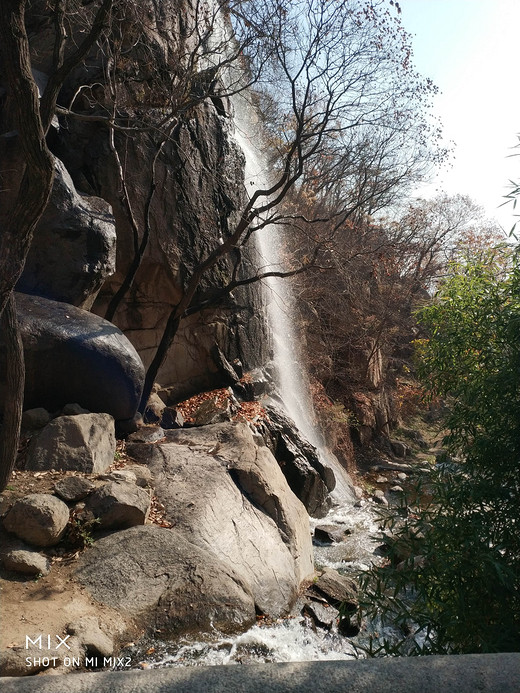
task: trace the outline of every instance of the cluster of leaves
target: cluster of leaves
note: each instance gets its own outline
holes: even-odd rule
[[[429,332],[429,339],[421,341],[419,370],[432,395],[451,398],[446,423],[449,433],[445,442],[450,458],[437,465],[430,487],[430,503],[416,506],[415,512],[391,517],[392,533],[388,563],[367,573],[364,578],[368,610],[400,625],[408,634],[398,646],[399,653],[410,654],[517,651],[520,643],[520,489],[518,474],[520,459],[520,343],[518,339],[520,322],[520,268],[517,257],[509,255],[509,270],[500,272],[492,261],[458,264],[452,277],[446,281],[433,304],[422,309],[418,318]],[[401,551],[408,540],[408,552]]]

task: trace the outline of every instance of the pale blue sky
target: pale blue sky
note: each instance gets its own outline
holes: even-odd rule
[[[433,79],[441,93],[435,98],[435,113],[441,117],[446,139],[457,143],[452,168],[441,173],[432,185],[423,192],[430,194],[436,189],[468,194],[484,207],[489,216],[494,216],[508,231],[514,220],[509,208],[496,209],[502,203],[509,178],[520,180],[520,157],[508,158],[520,132],[520,82],[519,78],[520,38],[520,0],[400,0],[402,24],[413,37],[415,65],[420,73]]]

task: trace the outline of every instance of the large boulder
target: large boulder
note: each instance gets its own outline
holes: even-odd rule
[[[25,408],[44,407],[51,411],[60,409],[70,402],[76,402],[90,411],[110,413],[115,419],[131,419],[135,414],[140,399],[144,378],[144,370],[141,360],[132,345],[117,327],[97,316],[68,304],[18,293],[16,297],[17,312],[23,341],[26,365]],[[0,332],[0,373],[5,374],[5,355]],[[4,398],[5,380],[0,385],[0,403]]]
[[[49,423],[42,431],[32,438],[28,447],[25,464],[25,468],[31,470],[73,470],[89,473],[102,473],[113,463],[116,447],[114,420],[109,414],[82,414],[74,416],[64,416],[58,417]]]
[[[183,633],[214,629],[232,631],[252,625],[255,621],[254,599],[232,560],[220,560],[213,551],[193,545],[176,529],[165,529],[150,525],[123,530],[101,539],[87,552],[82,555],[76,575],[97,601],[125,612],[152,632],[158,630],[163,637],[170,637]]]
[[[247,424],[222,423],[199,428],[165,431],[167,442],[155,445],[133,444],[128,447],[129,454],[147,463],[154,474],[156,495],[164,506],[167,519],[193,544],[209,552],[228,565],[232,565],[253,596],[257,609],[272,616],[277,616],[287,611],[294,601],[302,582],[313,575],[312,547],[307,514],[304,507],[290,489],[275,459],[266,447],[257,447]]]
[[[19,291],[34,294],[89,309],[105,279],[115,272],[115,249],[116,239],[115,224],[110,205],[102,198],[78,194],[71,179],[62,162],[55,159],[56,173],[50,200],[36,229],[23,273],[17,285]]]
[[[21,539],[32,545],[45,547],[54,545],[59,542],[65,531],[69,518],[69,510],[67,505],[56,497],[49,494],[31,494],[16,501],[4,519],[4,527]]]

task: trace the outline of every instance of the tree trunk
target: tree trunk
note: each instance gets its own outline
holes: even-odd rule
[[[24,393],[25,371],[23,348],[19,327],[17,322],[14,296],[11,292],[0,321],[6,350],[6,393],[4,403],[3,422],[0,431],[0,492],[5,489],[15,465],[18,451],[20,427],[22,414]]]

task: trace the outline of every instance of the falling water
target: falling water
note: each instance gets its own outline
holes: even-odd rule
[[[303,361],[299,338],[295,324],[295,299],[289,278],[270,276],[264,282],[268,321],[273,337],[273,351],[279,391],[284,408],[304,437],[316,448],[321,459],[334,469],[337,482],[335,496],[339,502],[353,499],[351,481],[335,456],[327,449],[325,441],[317,424],[312,402],[309,378]],[[245,182],[248,193],[252,195],[256,189],[265,189],[269,187],[270,175],[262,139],[262,125],[258,121],[254,105],[249,101],[247,93],[243,92],[233,98],[234,108],[235,139],[245,155]],[[271,223],[254,234],[259,259],[259,271],[288,271],[283,262],[283,232],[280,226]]]

